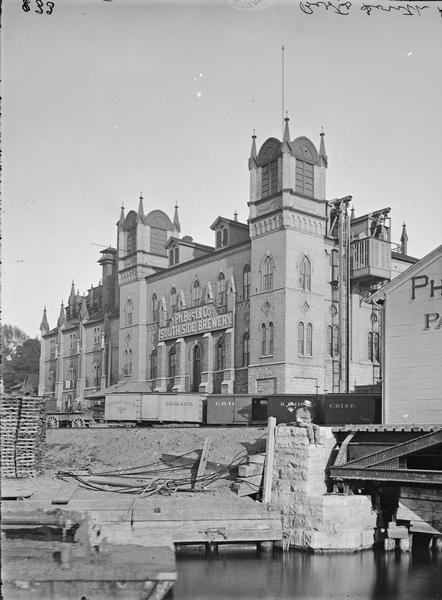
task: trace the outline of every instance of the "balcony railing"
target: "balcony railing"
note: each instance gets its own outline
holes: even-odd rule
[[[391,280],[391,252],[390,243],[386,241],[374,238],[366,238],[351,242],[351,278],[379,280],[380,279],[387,280]]]

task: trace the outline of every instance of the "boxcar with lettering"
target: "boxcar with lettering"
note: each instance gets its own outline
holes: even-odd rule
[[[198,394],[150,393],[112,393],[105,396],[105,421],[118,422],[128,421],[141,423],[145,422],[174,423],[202,423],[203,396]]]

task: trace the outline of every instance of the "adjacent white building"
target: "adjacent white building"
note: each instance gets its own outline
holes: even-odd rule
[[[384,414],[383,421],[387,424],[399,423],[434,424],[442,423],[442,244],[430,253],[373,294],[369,300],[384,305],[384,341],[383,398]]]

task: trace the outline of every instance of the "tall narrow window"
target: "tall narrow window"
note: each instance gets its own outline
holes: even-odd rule
[[[174,250],[173,248],[169,250],[169,266],[172,266],[174,262]]]
[[[339,354],[339,329],[338,325],[334,325],[333,328],[333,336],[332,351],[333,349],[332,355],[336,358]]]
[[[225,350],[224,337],[222,336],[221,335],[217,342],[216,349],[216,370],[223,370],[225,367]]]
[[[150,375],[152,380],[155,380],[157,377],[157,351],[155,350],[151,352],[150,361]]]
[[[168,364],[169,369],[169,373],[168,373],[170,378],[175,378],[176,374],[176,348],[174,344],[170,349],[169,354],[169,366]]]
[[[192,302],[193,306],[197,306],[201,304],[201,289],[200,284],[198,280],[195,280],[192,287]]]
[[[220,228],[216,233],[216,248],[220,248],[222,245],[222,232]]]
[[[327,355],[332,356],[333,354],[333,344],[332,339],[333,341],[332,327],[330,324],[327,328]]]
[[[370,332],[368,334],[368,359],[369,361],[373,361],[373,334],[374,333]]]
[[[264,261],[263,270],[263,291],[269,291],[273,289],[274,281],[274,262],[272,256],[267,256]]]
[[[243,300],[249,299],[250,295],[250,282],[251,270],[249,265],[244,266],[243,275]]]
[[[375,332],[374,334],[373,332],[373,362],[380,362],[380,353],[379,338],[379,334]]]
[[[278,162],[279,161],[275,160],[267,164],[262,167],[262,174],[261,193],[262,197],[272,194],[276,193],[278,190]]]
[[[312,356],[312,324],[308,323],[306,327],[306,336],[305,351],[307,356]]]
[[[299,321],[298,326],[298,354],[303,355],[305,350],[304,345],[304,323]]]
[[[131,375],[132,375],[132,351],[133,350],[129,349],[129,357],[128,370],[128,374]]]
[[[175,312],[177,309],[177,297],[176,288],[174,287],[172,287],[170,294],[170,303],[172,312]]]
[[[49,372],[49,390],[50,392],[54,392],[55,390],[55,382],[56,384],[55,377],[55,372],[52,368]]]
[[[127,255],[136,251],[136,228],[133,228],[128,231],[127,232]]]
[[[99,366],[97,363],[94,363],[93,366],[93,384],[95,387],[99,387],[100,383],[100,379]]]
[[[245,367],[249,365],[250,357],[249,347],[250,337],[248,332],[246,332],[243,337],[242,344],[242,366]]]
[[[125,320],[126,326],[130,326],[132,325],[133,315],[133,306],[132,299],[128,298],[125,305]]]
[[[303,256],[300,263],[300,277],[299,282],[302,289],[306,291],[311,291],[311,264],[309,259],[305,256]]]
[[[159,304],[158,299],[156,294],[154,293],[152,296],[151,300],[152,320],[154,322],[158,321],[159,313]]]
[[[69,379],[70,383],[69,387],[72,388],[74,388],[76,384],[76,372],[74,367],[70,367],[69,372]]]
[[[218,306],[225,306],[226,302],[225,283],[225,277],[223,273],[221,272],[218,277],[217,286],[217,294]]]
[[[265,324],[263,323],[261,326],[261,355],[266,355],[267,351],[267,329]]]
[[[269,355],[273,355],[274,353],[274,327],[272,322],[270,322],[268,326],[268,351]]]
[[[174,251],[174,262],[175,264],[179,264],[179,247],[177,246]]]
[[[297,193],[298,192],[307,196],[313,197],[314,193],[314,169],[313,165],[297,158],[296,161],[295,189]]]
[[[227,228],[224,228],[222,234],[222,244],[223,246],[227,246],[228,242],[228,232]]]

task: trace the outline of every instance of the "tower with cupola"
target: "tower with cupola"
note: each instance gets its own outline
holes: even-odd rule
[[[319,151],[310,139],[301,136],[290,140],[289,118],[285,118],[282,142],[274,137],[265,140],[258,152],[254,133],[249,161],[250,180],[249,221],[252,249],[251,338],[249,377],[249,390],[259,393],[314,392],[323,387],[323,352],[315,353],[312,349],[324,343],[322,327],[317,326],[324,321],[324,301],[327,297],[326,242],[327,203],[325,199],[326,172],[328,161],[325,149],[324,134],[321,132]]]

